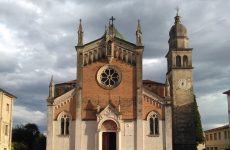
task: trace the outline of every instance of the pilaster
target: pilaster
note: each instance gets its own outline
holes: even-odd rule
[[[144,47],[142,46],[137,46],[136,51],[136,84],[137,91],[136,102],[136,150],[142,150],[144,149],[143,140],[144,140],[143,133],[143,129],[142,112],[142,60]]]
[[[54,141],[54,133],[53,129],[54,130],[53,115],[53,107],[55,107],[51,104],[48,104],[47,117],[48,126],[47,127],[47,139],[46,150],[54,150],[54,145],[53,147]]]
[[[77,78],[76,97],[76,110],[75,133],[75,149],[81,149],[81,145],[82,123],[81,110],[82,112],[82,87],[83,67],[83,46],[76,46],[77,54],[77,74],[76,72],[77,77],[75,78]]]
[[[172,142],[172,107],[171,100],[168,96],[166,99],[165,110],[165,141],[164,146],[165,144],[165,150],[173,150],[172,145],[173,145]]]

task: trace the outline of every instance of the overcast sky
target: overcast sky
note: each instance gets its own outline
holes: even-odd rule
[[[48,95],[48,87],[51,76],[54,75],[55,83],[65,82],[76,78],[75,74],[76,70],[76,53],[75,49],[79,19],[82,18],[84,31],[84,43],[100,38],[104,32],[104,27],[112,15],[116,18],[115,24],[117,29],[122,33],[127,40],[135,43],[135,32],[138,18],[141,22],[143,35],[143,43],[145,47],[144,56],[144,79],[149,79],[161,82],[165,82],[166,64],[165,56],[168,50],[169,31],[174,22],[174,17],[176,13],[175,7],[180,6],[179,14],[183,24],[187,27],[189,39],[189,47],[193,48],[194,84],[194,89],[197,99],[202,120],[203,128],[207,129],[227,124],[228,120],[227,115],[227,97],[221,93],[230,89],[230,29],[230,15],[229,11],[230,5],[230,0],[167,0],[87,0],[19,0],[0,0],[0,87],[10,92],[18,97],[15,102],[14,109],[14,124],[37,123],[42,131],[46,131],[46,99]]]

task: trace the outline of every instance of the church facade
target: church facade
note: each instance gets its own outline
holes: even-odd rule
[[[188,47],[187,29],[181,24],[180,17],[176,14],[175,22],[170,31],[169,50],[166,56],[168,63],[168,68],[165,79],[165,83],[160,83],[149,80],[143,80],[142,76],[143,72],[142,65],[144,47],[142,44],[142,32],[139,20],[136,31],[136,43],[132,43],[124,39],[123,35],[116,29],[112,18],[102,37],[85,44],[83,42],[83,29],[81,20],[78,31],[78,42],[76,47],[77,57],[77,67],[76,80],[55,84],[52,77],[49,88],[49,96],[47,100],[48,109],[47,150],[154,150],[185,150],[194,150],[196,146],[195,142],[194,113],[193,101],[194,102],[192,75],[192,49]]]

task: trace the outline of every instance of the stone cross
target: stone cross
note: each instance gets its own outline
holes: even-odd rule
[[[108,20],[111,20],[112,22],[112,27],[113,25],[113,21],[116,20],[113,16]]]

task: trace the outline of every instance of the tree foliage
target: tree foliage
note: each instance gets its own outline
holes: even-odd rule
[[[203,129],[202,130],[201,117],[198,109],[197,100],[196,102],[196,97],[194,94],[194,105],[195,109],[194,107],[195,111],[195,122],[196,140],[197,145],[204,142]]]
[[[13,142],[12,145],[12,149],[10,150],[28,150],[28,147],[24,144],[20,142]]]
[[[45,150],[46,144],[46,137],[42,134],[40,132],[36,124],[29,123],[25,125],[18,125],[14,128],[13,129],[12,133],[12,137],[13,147],[11,147],[15,150]]]

